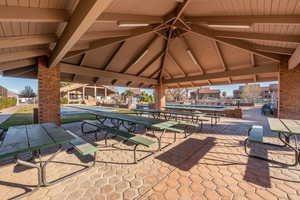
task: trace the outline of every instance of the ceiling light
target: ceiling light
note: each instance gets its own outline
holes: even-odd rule
[[[194,64],[198,65],[198,63],[195,58],[191,51],[190,50],[186,50],[187,54],[189,55],[192,60]]]
[[[128,22],[124,23],[126,22],[119,22],[117,23],[119,27],[142,27],[151,25],[147,23],[130,22],[132,23]]]
[[[206,26],[213,28],[237,28],[244,29],[251,28],[251,26],[249,25],[231,25],[217,24],[209,24]]]

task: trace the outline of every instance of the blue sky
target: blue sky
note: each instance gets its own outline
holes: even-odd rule
[[[24,89],[25,86],[31,86],[35,92],[36,91],[37,91],[38,84],[37,80],[28,79],[12,78],[4,77],[0,76],[0,85],[1,85],[15,92],[19,92]],[[228,96],[232,96],[232,92],[234,89],[238,89],[239,85],[240,86],[244,84],[234,84],[234,85],[214,86],[209,87],[212,89],[219,89],[222,91],[226,91],[227,95]],[[273,82],[268,82],[260,83],[261,86],[267,86],[270,84],[278,83],[275,81]],[[115,87],[120,93],[124,91],[129,88],[123,87]],[[151,94],[153,93],[151,89],[141,89],[141,91],[146,91],[146,92]]]

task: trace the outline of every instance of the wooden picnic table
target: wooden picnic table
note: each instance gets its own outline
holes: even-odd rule
[[[295,152],[295,163],[294,165],[300,164],[300,150],[298,147],[297,136],[300,136],[300,120],[285,119],[275,118],[268,118],[268,121],[271,131],[274,132],[278,133],[278,137],[283,144],[283,146],[286,146]],[[295,146],[292,146],[290,141],[293,137],[295,141]]]

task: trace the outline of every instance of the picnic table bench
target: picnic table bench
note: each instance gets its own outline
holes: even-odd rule
[[[279,140],[283,143],[281,144],[277,144],[271,143],[264,141],[263,128],[262,126],[252,126],[248,131],[248,137],[245,141],[244,145],[246,154],[252,157],[253,157],[267,161],[274,162],[285,165],[294,166],[300,164],[300,150],[298,147],[297,136],[300,136],[300,120],[281,119],[275,118],[268,118],[268,122],[271,130],[272,132],[276,132],[278,135]],[[295,152],[295,159],[293,163],[291,164],[284,163],[265,158],[258,155],[250,155],[250,153],[248,153],[247,148],[248,146],[249,148],[252,143],[274,146],[279,147],[287,147],[291,150]],[[293,137],[295,141],[295,146],[293,146],[290,141]]]
[[[3,141],[0,147],[0,158],[5,158],[12,157],[16,159],[16,163],[28,167],[32,167],[37,169],[38,179],[38,183],[36,188],[24,193],[12,198],[13,199],[20,198],[30,194],[38,190],[42,186],[48,186],[63,180],[80,172],[82,172],[90,168],[95,165],[95,160],[97,149],[87,142],[69,131],[67,131],[53,123],[45,123],[41,124],[38,124],[22,126],[18,126],[10,127],[7,132]],[[57,154],[63,150],[63,145],[67,143],[71,144],[80,154],[85,155],[94,155],[92,165],[84,165],[84,168],[73,173],[60,178],[50,182],[46,179],[47,165],[49,163],[55,158]],[[56,152],[52,154],[50,158],[46,160],[42,160],[41,150],[46,149],[51,147],[56,148]],[[30,152],[32,154],[33,162],[29,161],[22,160],[19,156],[26,152]],[[38,158],[38,161],[34,160]]]

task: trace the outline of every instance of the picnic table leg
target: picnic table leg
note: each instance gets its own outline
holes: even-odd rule
[[[26,192],[11,198],[9,199],[19,199],[29,195],[39,190],[42,184],[42,171],[40,166],[33,163],[22,160],[21,160],[17,158],[16,161],[17,164],[28,167],[35,168],[37,169],[38,176],[38,180],[37,187],[33,189],[28,192]]]

